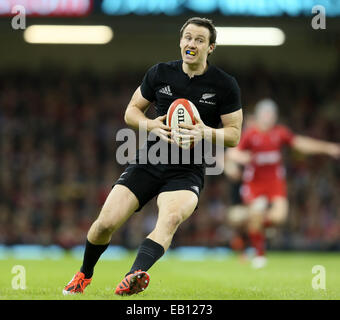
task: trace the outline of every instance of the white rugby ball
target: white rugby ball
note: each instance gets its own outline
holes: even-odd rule
[[[194,116],[200,119],[199,113],[195,105],[190,101],[184,98],[180,98],[173,101],[168,110],[166,120],[166,124],[173,129],[177,129],[180,123],[193,125],[196,124]],[[184,149],[188,149],[194,147],[194,142],[187,141],[189,142],[185,142],[180,146]],[[173,138],[178,145],[181,139],[175,135],[173,135]]]

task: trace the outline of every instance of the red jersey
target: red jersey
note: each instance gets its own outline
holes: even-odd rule
[[[295,135],[286,127],[282,125],[277,125],[267,131],[261,131],[255,127],[250,127],[243,132],[238,148],[241,150],[246,150],[251,152],[252,156],[252,162],[245,167],[243,178],[244,183],[253,183],[262,182],[266,183],[271,180],[284,180],[285,176],[285,171],[282,162],[281,148],[285,145],[291,145]]]

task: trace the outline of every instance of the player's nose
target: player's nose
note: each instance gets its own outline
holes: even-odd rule
[[[191,39],[188,44],[188,47],[191,49],[195,49],[196,47],[196,43],[194,39]]]

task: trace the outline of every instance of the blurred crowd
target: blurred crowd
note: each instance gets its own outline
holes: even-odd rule
[[[0,74],[0,243],[9,245],[22,243],[39,244],[58,244],[67,249],[84,243],[88,229],[96,217],[114,182],[125,168],[116,161],[115,152],[119,144],[116,140],[117,130],[126,127],[123,118],[124,111],[134,90],[141,83],[145,69],[133,74],[117,71],[111,74],[99,75],[86,70],[74,73],[58,68],[48,67],[35,72],[13,70]],[[269,243],[272,248],[295,249],[340,249],[340,162],[323,156],[306,156],[287,150],[284,155],[287,168],[290,209],[288,221]],[[229,67],[219,65],[237,78],[242,91],[242,99],[245,114],[252,112],[253,105],[261,98],[272,97],[280,106],[280,121],[289,126],[294,132],[322,139],[340,142],[340,76],[339,71],[324,79],[299,76],[284,71],[273,73],[258,65],[245,72],[240,72]],[[190,245],[227,246],[234,232],[225,222],[231,199],[230,183],[224,175],[207,176],[197,211],[180,226],[174,238],[173,246]],[[142,240],[154,227],[157,215],[157,205],[152,199],[140,213],[136,213],[112,238],[112,244],[118,244],[130,248],[136,248]]]

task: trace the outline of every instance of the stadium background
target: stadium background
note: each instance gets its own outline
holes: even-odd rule
[[[278,47],[219,46],[209,60],[237,78],[242,91],[242,99],[245,113],[251,112],[254,105],[259,99],[269,96],[279,103],[282,122],[298,133],[333,141],[340,141],[339,125],[340,115],[340,66],[339,17],[327,17],[326,30],[314,30],[311,26],[311,10],[292,16],[284,12],[273,17],[234,14],[224,15],[217,10],[203,13],[184,8],[179,15],[153,14],[140,15],[135,13],[109,15],[102,12],[102,1],[95,1],[90,12],[85,17],[31,16],[26,17],[27,26],[35,24],[61,24],[108,25],[114,30],[114,38],[107,45],[50,45],[28,44],[23,39],[23,30],[12,30],[10,14],[0,17],[0,214],[0,244],[8,246],[19,244],[57,244],[66,249],[83,244],[89,227],[97,215],[113,183],[124,169],[116,163],[115,154],[118,144],[114,139],[118,130],[125,127],[123,114],[132,93],[140,83],[145,72],[151,65],[164,61],[179,59],[179,29],[187,18],[196,15],[212,18],[217,26],[273,26],[281,28],[286,33],[286,42]],[[284,154],[287,167],[290,208],[288,221],[269,245],[274,249],[340,249],[340,163],[323,156],[308,157],[289,151]],[[178,229],[172,246],[228,246],[233,231],[223,224],[230,201],[229,183],[224,175],[207,177],[197,212]],[[112,243],[134,249],[154,226],[157,212],[155,201],[151,201],[140,213],[135,215],[113,236]],[[339,1],[333,1],[334,7],[340,6]]]

